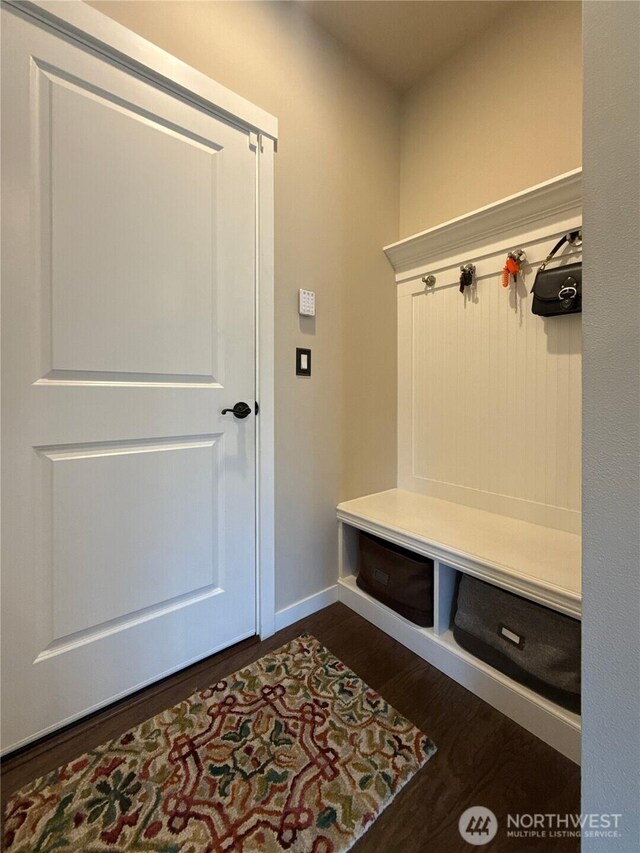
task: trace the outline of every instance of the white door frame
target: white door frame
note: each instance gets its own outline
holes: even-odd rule
[[[51,0],[1,0],[4,5],[58,33],[70,41],[102,55],[112,62],[128,70],[246,132],[257,153],[256,188],[256,399],[259,404],[259,414],[256,418],[256,570],[257,630],[263,639],[275,632],[274,485],[274,159],[277,140],[277,119],[160,48],[79,0],[68,5]]]

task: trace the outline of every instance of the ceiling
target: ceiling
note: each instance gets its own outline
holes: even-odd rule
[[[309,15],[362,62],[389,83],[399,92],[404,92],[438,64],[455,52],[456,48],[469,40],[493,19],[507,12],[512,3],[493,0],[307,0],[302,4]]]

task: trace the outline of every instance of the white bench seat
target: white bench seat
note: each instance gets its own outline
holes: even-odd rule
[[[341,503],[338,507],[338,518],[415,551],[441,560],[450,565],[552,608],[578,618],[581,614],[581,536],[399,489],[392,489]]]

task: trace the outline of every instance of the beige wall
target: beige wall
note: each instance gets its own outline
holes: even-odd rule
[[[365,72],[295,5],[290,3],[198,2],[95,2],[95,7],[278,117],[280,136],[276,165],[276,503],[277,609],[334,584],[337,575],[335,505],[341,499],[395,485],[395,292],[391,270],[381,252],[382,245],[398,238],[398,102],[392,91]],[[316,321],[297,317],[297,291],[300,286],[317,292]],[[311,346],[313,353],[313,376],[308,379],[295,376],[295,346]]]
[[[406,94],[402,104],[401,149],[400,238],[406,237],[572,169],[581,166],[582,86],[581,44],[581,4],[576,2],[523,2],[510,9]]]
[[[396,296],[391,269],[381,251],[381,246],[580,165],[581,108],[580,3],[568,2],[520,3],[411,90],[402,100],[350,57],[294,3],[266,2],[96,2],[92,5],[278,117],[280,136],[276,165],[276,491],[277,608],[281,608],[334,583],[336,576],[335,505],[339,500],[390,487],[396,482]],[[302,286],[317,292],[317,318],[303,320],[297,316],[297,289]],[[313,349],[313,376],[309,379],[294,376],[294,349],[302,344]]]

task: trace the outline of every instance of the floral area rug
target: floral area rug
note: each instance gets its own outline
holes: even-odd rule
[[[432,742],[310,635],[303,635],[276,651],[62,767],[23,788],[7,803],[4,850],[19,853],[146,851],[150,853],[213,853],[218,851],[328,853],[348,850],[436,749]]]

